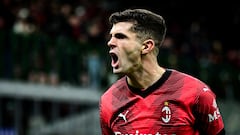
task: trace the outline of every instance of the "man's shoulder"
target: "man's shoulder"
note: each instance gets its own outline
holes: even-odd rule
[[[102,98],[105,97],[103,98],[110,96],[115,95],[113,94],[124,88],[125,87],[127,87],[126,77],[124,77],[126,76],[122,77],[108,87],[106,91],[103,93]]]
[[[115,111],[116,111],[117,107],[117,106],[121,106],[122,105],[121,101],[123,100],[120,100],[123,95],[127,95],[126,94],[125,92],[128,90],[126,90],[128,86],[127,87],[126,77],[123,77],[121,78],[111,85],[102,95],[100,99],[100,102],[101,110],[107,110],[109,114],[110,113],[111,113]]]
[[[173,79],[171,80],[178,80],[174,82],[178,82],[179,83],[174,83],[175,85],[179,85],[183,88],[181,89],[189,92],[187,93],[192,93],[188,90],[191,90],[193,93],[198,94],[205,91],[211,91],[209,87],[206,83],[194,76],[190,74],[175,70],[173,70],[172,77]]]
[[[185,82],[192,83],[194,83],[202,85],[206,85],[204,82],[195,76],[191,74],[176,70],[172,70],[173,74],[174,77],[185,80]]]

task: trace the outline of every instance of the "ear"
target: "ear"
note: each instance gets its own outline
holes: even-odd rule
[[[151,39],[147,39],[149,40],[145,40],[143,43],[142,48],[142,54],[146,54],[150,52],[154,49],[155,45],[154,41]]]

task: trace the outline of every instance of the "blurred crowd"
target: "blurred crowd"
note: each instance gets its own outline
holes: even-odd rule
[[[50,85],[57,85],[61,84],[74,85],[84,87],[90,87],[103,90],[111,84],[118,77],[113,75],[110,65],[110,59],[107,52],[106,42],[108,38],[108,16],[111,12],[125,7],[123,3],[128,1],[88,0],[0,0],[0,78],[18,81],[25,81]],[[240,8],[235,8],[231,10],[229,17],[224,17],[217,11],[212,11],[209,16],[203,16],[206,14],[197,14],[193,17],[187,15],[189,14],[182,15],[170,13],[167,9],[177,11],[183,9],[177,8],[178,2],[170,1],[169,3],[163,2],[164,10],[159,9],[166,20],[168,28],[167,36],[159,55],[159,61],[161,65],[170,68],[174,68],[193,75],[206,82],[220,98],[227,99],[236,99],[240,94],[240,54],[239,41],[236,40],[237,36],[235,33],[239,27],[240,17]],[[151,7],[158,12],[157,7]],[[218,12],[219,16],[214,15]]]

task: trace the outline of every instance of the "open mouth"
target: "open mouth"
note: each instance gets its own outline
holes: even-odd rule
[[[118,56],[114,53],[110,53],[111,58],[112,60],[111,64],[113,67],[117,67],[118,65]]]

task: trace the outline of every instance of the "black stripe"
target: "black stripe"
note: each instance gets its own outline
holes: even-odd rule
[[[225,135],[225,129],[224,128],[216,135]]]
[[[164,82],[168,79],[172,72],[170,69],[166,69],[166,70],[160,79],[148,88],[147,89],[143,91],[137,88],[135,88],[131,86],[128,84],[129,89],[134,93],[138,95],[139,95],[144,98],[151,94],[152,92],[156,90],[161,86],[162,86]]]

